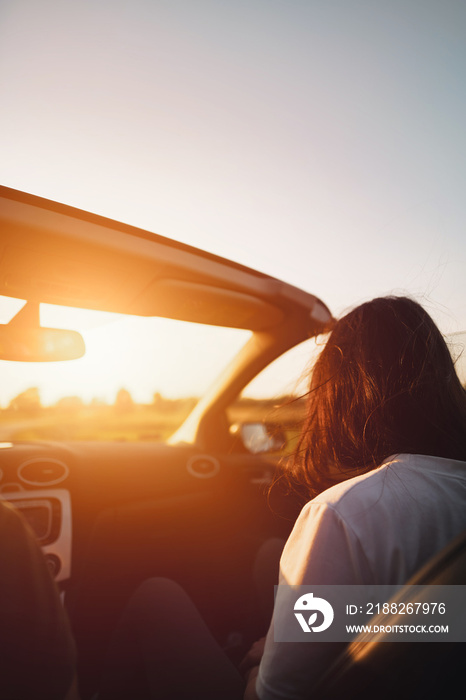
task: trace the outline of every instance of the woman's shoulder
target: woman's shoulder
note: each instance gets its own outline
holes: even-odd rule
[[[345,480],[327,489],[305,505],[301,514],[305,517],[318,509],[329,508],[335,515],[347,522],[369,515],[375,505],[378,512],[400,507],[407,502],[411,507],[421,493],[423,498],[430,497],[439,500],[439,489],[444,493],[453,492],[456,499],[464,488],[466,497],[466,462],[426,455],[410,454],[397,454],[389,457],[378,467],[370,471]]]
[[[305,505],[296,523],[290,542],[288,560],[292,561],[297,556],[300,561],[299,571],[294,572],[294,580],[304,580],[311,552],[319,554],[318,568],[322,567],[322,561],[348,559],[344,574],[347,583],[347,570],[355,570],[353,580],[393,582],[405,580],[426,560],[466,526],[466,463],[421,455],[401,454],[388,458],[376,469],[333,486]],[[325,569],[325,580],[334,581],[342,566],[337,566],[330,570]]]
[[[346,503],[363,498],[366,503],[373,498],[379,498],[382,489],[386,484],[388,469],[395,469],[398,471],[404,467],[408,462],[409,455],[396,455],[386,460],[376,468],[369,471],[346,479],[332,486],[324,491],[307,503],[304,509],[311,509],[316,506],[327,506],[339,511]]]

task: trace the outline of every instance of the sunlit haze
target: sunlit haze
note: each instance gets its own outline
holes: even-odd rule
[[[15,395],[32,387],[38,387],[42,405],[51,405],[64,396],[77,396],[85,402],[98,401],[113,404],[120,388],[129,391],[133,400],[139,403],[152,403],[155,392],[171,399],[188,396],[200,397],[251,335],[246,331],[214,327],[157,318],[147,318],[47,305],[41,307],[41,326],[74,329],[82,333],[86,346],[86,353],[81,359],[68,362],[0,362],[2,377],[0,388],[0,402],[5,408]],[[9,321],[9,299],[0,296],[0,318],[3,310],[3,321]]]

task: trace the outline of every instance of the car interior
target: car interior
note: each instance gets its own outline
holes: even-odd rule
[[[22,307],[0,327],[0,349],[5,373],[24,375],[25,391],[3,413],[0,440],[0,495],[20,508],[34,529],[63,596],[78,648],[80,692],[85,699],[94,693],[108,639],[129,596],[142,581],[152,576],[172,577],[188,590],[221,644],[238,652],[263,633],[252,586],[252,569],[258,546],[270,536],[287,537],[297,513],[297,504],[286,503],[287,513],[269,509],[266,493],[281,453],[282,436],[265,430],[263,420],[235,420],[235,403],[243,388],[273,360],[297,344],[320,333],[331,316],[325,304],[316,297],[270,277],[162,237],[13,190],[1,188],[0,296],[22,301]],[[44,408],[34,414],[34,391],[26,385],[28,368],[43,366],[62,377],[63,365],[73,374],[85,349],[80,333],[65,326],[73,311],[82,309],[147,321],[166,318],[192,326],[241,334],[241,343],[225,349],[222,368],[185,419],[167,438],[145,424],[142,439],[126,439],[117,426],[113,439],[67,439],[76,416],[63,399],[53,419]],[[66,310],[61,328],[52,328],[42,320],[43,311],[54,307]],[[179,366],[188,363],[195,341],[178,336]],[[198,341],[201,361],[211,346],[233,344],[210,336]],[[150,331],[139,333],[130,366],[138,373],[139,352]],[[103,363],[112,370],[113,356],[126,340],[118,338]],[[155,395],[167,417],[178,403]],[[60,424],[62,432],[53,433],[53,423]]]
[[[0,297],[8,311],[0,327],[0,356],[5,377],[21,376],[18,393],[0,412],[0,496],[20,509],[36,533],[69,615],[78,650],[79,689],[83,700],[94,695],[110,636],[129,597],[143,580],[157,575],[174,579],[186,589],[221,645],[236,660],[265,632],[252,577],[255,556],[261,544],[270,538],[286,539],[304,501],[289,495],[279,481],[269,495],[268,490],[280,464],[292,447],[303,408],[299,390],[271,391],[260,398],[248,398],[247,387],[278,359],[307,341],[318,338],[333,317],[320,298],[257,271],[145,231],[28,194],[1,187]],[[152,398],[135,400],[123,385],[112,405],[91,393],[101,379],[122,372],[119,353],[125,356],[140,391],[149,391]],[[86,353],[104,327],[110,331],[108,347],[100,353],[100,365],[84,365]],[[345,697],[347,662],[331,677],[340,679],[340,686],[322,688],[323,697]],[[77,382],[91,386],[85,399],[64,392],[65,370]],[[159,388],[169,375],[175,384],[185,375],[188,389],[178,388],[172,398]],[[72,321],[73,317],[92,318],[88,341]],[[48,380],[57,385],[52,399],[41,399]],[[174,345],[164,350],[165,337],[174,328]],[[460,579],[456,568],[450,581],[464,583],[464,561]],[[366,665],[380,663],[374,650]],[[205,385],[200,390],[194,380],[205,377]],[[111,334],[121,320],[122,335]],[[43,378],[34,385],[36,368]]]

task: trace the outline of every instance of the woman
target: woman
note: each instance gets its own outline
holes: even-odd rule
[[[280,581],[290,585],[343,584],[402,584],[427,560],[466,527],[466,394],[458,379],[446,343],[431,318],[419,304],[405,297],[386,297],[362,304],[335,323],[312,372],[306,417],[296,453],[285,474],[293,486],[305,487],[311,499],[299,516],[280,561]],[[121,658],[124,640],[131,638],[141,647],[152,697],[240,698],[245,690],[238,672],[227,661],[184,593],[166,582],[147,582],[131,603],[117,636],[113,658]],[[340,650],[340,645],[275,643],[273,639],[274,618],[281,613],[279,595],[266,641],[256,642],[240,668],[248,675],[244,698],[266,700],[307,698],[315,681]],[[115,666],[107,676],[102,697],[117,697]]]
[[[283,552],[280,565],[280,581],[294,585],[401,584],[466,527],[466,394],[458,379],[448,348],[436,325],[421,306],[407,297],[377,298],[354,309],[335,324],[311,377],[307,415],[288,479],[306,487],[312,499],[303,509]],[[273,643],[273,621],[259,667],[252,671],[246,697],[266,699],[308,697],[313,684],[340,648],[334,645]]]

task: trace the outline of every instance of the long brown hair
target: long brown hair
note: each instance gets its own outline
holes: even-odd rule
[[[298,484],[312,497],[328,487],[345,479],[374,469],[389,456],[400,453],[420,454],[466,460],[466,393],[457,376],[449,350],[441,333],[427,312],[415,301],[406,297],[384,297],[362,304],[334,323],[327,341],[313,369],[307,401],[307,412],[298,444],[293,457],[286,470],[291,483]]]

